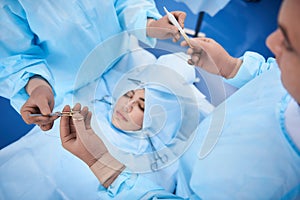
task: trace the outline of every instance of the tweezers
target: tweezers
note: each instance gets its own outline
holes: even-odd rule
[[[130,78],[127,78],[127,80],[131,81],[137,85],[145,84],[142,82],[142,81]]]
[[[163,7],[165,12],[166,12],[168,18],[171,23],[176,27],[177,27],[177,28],[183,37],[186,40],[187,44],[191,47],[189,48],[193,48],[189,40],[189,38],[186,34],[185,32],[179,24],[178,22],[172,13],[169,12],[166,8],[167,7]]]
[[[112,105],[112,103],[107,99],[111,96],[108,95],[103,96],[101,99],[95,99],[90,102],[94,103],[97,102],[101,102],[105,103],[109,105]]]
[[[80,112],[78,111],[71,111],[67,112],[55,112],[48,115],[43,115],[39,113],[37,114],[30,114],[28,115],[32,117],[41,116],[49,116],[47,117],[56,116],[61,116],[59,117],[64,116],[70,116],[70,117],[74,115],[74,114]]]

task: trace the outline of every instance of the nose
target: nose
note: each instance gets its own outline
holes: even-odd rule
[[[282,46],[284,39],[283,35],[280,29],[275,30],[273,33],[269,35],[266,41],[266,44],[268,47],[272,52],[275,56],[275,57],[279,57],[282,51]]]
[[[133,107],[136,102],[135,100],[130,100],[132,101],[128,101],[128,102],[124,107],[124,111],[129,113],[130,112],[132,111]]]

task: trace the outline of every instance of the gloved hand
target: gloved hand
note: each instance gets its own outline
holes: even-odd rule
[[[109,153],[106,147],[102,141],[94,132],[90,125],[92,113],[88,111],[88,107],[84,107],[81,111],[81,104],[76,104],[72,110],[76,112],[72,117],[61,117],[60,126],[60,134],[62,145],[64,148],[76,156],[88,165],[96,176],[102,185],[107,188],[118,176],[123,170],[125,168],[124,165],[112,157]],[[66,105],[62,111],[70,111],[70,107]]]
[[[27,124],[35,124],[39,125],[41,129],[45,131],[51,129],[53,125],[54,121],[54,120],[58,118],[58,116],[47,116],[48,115],[52,112],[54,105],[54,95],[51,87],[48,83],[48,82],[41,78],[35,78],[35,77],[30,79],[26,87],[26,91],[30,96],[29,98],[22,107],[20,112],[23,119]],[[44,115],[46,116],[30,116],[28,115],[30,114],[40,114],[40,113]]]
[[[164,39],[173,38],[173,42],[177,42],[180,38],[180,34],[177,28],[169,22],[167,15],[165,15],[165,16],[158,20],[150,19],[148,20],[147,27],[147,35],[150,37],[161,39]],[[186,13],[179,11],[174,11],[172,12],[171,12],[175,17],[182,28],[184,28],[184,22],[186,17]]]
[[[188,61],[189,64],[194,65],[200,67],[209,72],[215,74],[220,75],[226,78],[232,78],[236,75],[242,63],[242,60],[233,57],[229,55],[225,49],[218,43],[214,40],[210,38],[194,38],[189,40],[193,48],[189,48],[187,52],[191,57]],[[180,46],[188,46],[187,41],[183,41]]]

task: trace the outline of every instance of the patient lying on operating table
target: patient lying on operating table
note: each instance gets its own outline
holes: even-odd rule
[[[124,74],[119,74],[119,77],[110,75],[118,70],[115,68],[105,74],[99,82],[94,92],[95,94],[90,107],[92,112],[95,116],[93,118],[92,129],[104,142],[113,156],[126,165],[131,171],[143,174],[169,191],[173,193],[176,182],[177,159],[185,149],[191,140],[194,131],[199,123],[208,112],[212,110],[212,106],[201,96],[199,91],[193,89],[194,87],[192,83],[196,78],[192,75],[185,77],[168,67],[157,65],[149,65],[130,70]],[[76,99],[76,102],[83,102],[82,99],[92,95],[87,95],[91,89],[77,93],[83,97]],[[171,79],[165,79],[167,73],[173,78]],[[202,102],[202,108],[198,105]],[[163,176],[164,181],[160,181]],[[158,69],[160,73],[157,74]]]
[[[187,65],[169,66],[158,60],[156,64],[134,67],[135,63],[128,65],[128,60],[123,59],[125,64],[120,63],[102,74],[98,81],[95,81],[94,86],[89,85],[65,96],[63,104],[74,105],[77,101],[88,107],[93,114],[91,121],[91,126],[94,131],[104,142],[109,152],[122,163],[132,172],[142,174],[155,182],[160,184],[167,190],[173,192],[176,184],[178,159],[193,140],[196,128],[203,117],[213,109],[193,84],[195,77],[194,69]],[[38,195],[42,199],[96,199],[99,194],[97,189],[99,182],[86,165],[69,152],[62,148],[57,123],[53,129],[44,133],[37,127],[20,140],[0,151],[0,196],[12,199],[31,199]],[[129,117],[126,112],[133,111],[129,109],[135,109],[136,116],[140,116],[139,121],[133,121],[133,116],[129,116],[133,123],[128,127]],[[165,63],[172,61],[177,63],[176,58],[186,63],[184,59],[172,55]],[[109,187],[110,192],[114,192],[113,187]],[[144,103],[142,99],[144,94]]]

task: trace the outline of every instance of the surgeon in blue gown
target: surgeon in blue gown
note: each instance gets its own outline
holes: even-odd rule
[[[300,108],[300,38],[300,27],[298,22],[300,5],[298,0],[285,0],[282,4],[278,19],[278,27],[267,39],[267,45],[276,57],[265,60],[261,55],[253,52],[247,52],[240,58],[233,58],[216,42],[212,39],[206,38],[199,38],[191,39],[191,43],[195,48],[187,50],[191,57],[189,63],[194,64],[208,71],[225,77],[229,83],[240,89],[220,105],[205,119],[199,125],[195,139],[189,148],[179,160],[180,166],[177,175],[178,182],[175,194],[170,194],[161,187],[142,176],[133,174],[128,171],[116,170],[121,168],[110,169],[106,166],[91,168],[94,173],[101,183],[106,180],[110,180],[112,184],[107,187],[99,187],[99,193],[103,199],[179,199],[183,198],[196,199],[300,199]],[[82,128],[84,119],[81,115],[72,120],[77,130],[76,134],[86,134],[90,127]],[[63,141],[63,146],[78,157],[78,153],[86,152],[86,148],[71,148],[73,144]],[[63,126],[60,131],[64,136],[69,134],[68,126]],[[67,118],[63,117],[60,122],[65,125]],[[101,158],[94,163],[101,166]],[[101,169],[106,170],[106,177]],[[187,45],[184,41],[182,45]],[[113,157],[108,157],[113,161]]]
[[[108,39],[125,31],[130,32],[122,38],[116,39],[115,45],[105,46],[106,50],[99,58],[106,66],[105,60],[113,60],[123,54],[132,44],[129,35],[133,35],[143,42],[151,46],[155,45],[155,38],[163,39],[172,38],[176,42],[180,36],[177,28],[169,23],[167,17],[161,17],[156,8],[153,0],[119,0],[97,1],[80,0],[76,1],[44,1],[34,2],[26,0],[5,0],[0,3],[0,85],[0,95],[11,100],[11,105],[19,112],[26,123],[39,125],[42,130],[49,130],[53,125],[53,121],[58,117],[30,117],[29,114],[35,113],[50,114],[55,104],[59,104],[65,94],[77,87],[83,86],[87,81],[75,86],[74,81],[78,72],[80,65],[91,50],[97,45]],[[185,16],[184,12],[173,12],[183,27]],[[90,81],[94,77],[89,77]]]

